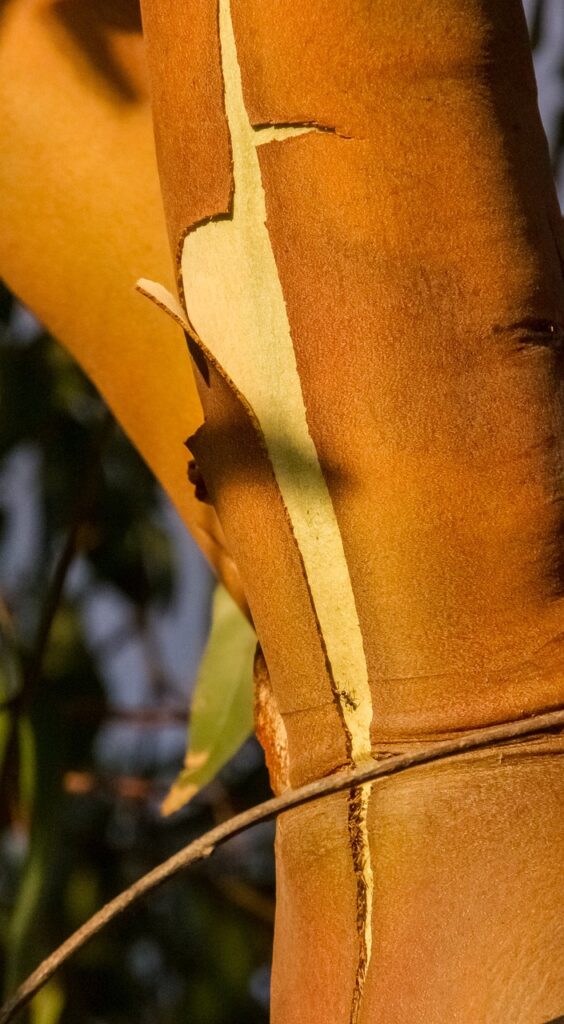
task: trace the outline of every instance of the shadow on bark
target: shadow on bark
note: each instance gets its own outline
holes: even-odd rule
[[[127,34],[141,34],[142,30],[139,0],[99,0],[95,5],[89,0],[57,0],[53,7],[54,12],[76,43],[88,58],[95,70],[119,95],[124,102],[134,102],[139,99],[139,94],[134,82],[115,57],[111,45],[111,35],[116,33]]]

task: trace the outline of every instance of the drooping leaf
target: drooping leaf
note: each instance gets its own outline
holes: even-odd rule
[[[163,804],[163,813],[168,814],[180,809],[207,783],[212,780],[221,768],[236,752],[253,730],[253,661],[256,644],[256,634],[238,607],[223,586],[219,584],[214,595],[211,632],[201,664],[190,713],[189,744],[184,767]]]
[[[63,743],[60,715],[49,695],[41,694],[31,714],[19,716],[18,729],[19,798],[21,815],[29,824],[29,843],[15,903],[6,936],[5,955],[5,983],[7,991],[12,991],[48,951],[43,928],[43,916],[53,873],[60,827],[62,798],[61,769]],[[52,1008],[51,1015],[37,1020],[56,1021]],[[48,1012],[46,1003],[42,1012]]]
[[[55,0],[16,0],[0,9],[0,56],[3,72],[0,88],[0,195],[2,203],[2,230],[0,238],[0,275],[81,364],[175,504],[205,554],[244,604],[233,563],[227,556],[214,509],[197,501],[186,479],[187,455],[183,442],[201,423],[201,409],[180,330],[135,292],[135,281],[145,275],[173,284],[172,267],[162,209],[155,158],[148,87],[137,5],[126,0],[94,5],[85,0],[65,4]]]

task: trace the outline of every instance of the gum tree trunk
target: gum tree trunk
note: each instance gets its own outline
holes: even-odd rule
[[[190,442],[238,568],[264,653],[257,671],[272,723],[264,735],[276,788],[295,785],[426,741],[559,706],[563,702],[562,415],[561,375],[564,328],[563,235],[536,98],[524,19],[519,0],[308,0],[143,0],[161,178],[182,307],[158,285],[144,288],[185,322],[206,422]],[[278,895],[272,993],[273,1024],[443,1024],[542,1024],[564,1014],[564,740],[555,735],[425,769],[296,810],[279,820],[277,838]]]

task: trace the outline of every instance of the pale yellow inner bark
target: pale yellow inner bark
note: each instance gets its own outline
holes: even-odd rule
[[[307,127],[252,129],[245,106],[229,0],[219,0],[220,37],[226,111],[232,143],[234,187],[231,217],[202,224],[186,236],[182,258],[182,275],[188,315],[193,327],[254,411],[262,430],[273,469],[301,554],[333,676],[333,682],[349,738],[352,759],[356,763],[371,757],[370,730],[372,707],[363,643],[344,549],[332,502],[309,429],[284,298],[266,222],[266,204],[256,146],[265,142],[281,143],[283,139],[303,133]],[[357,825],[361,847],[360,862],[354,866],[362,874],[366,895],[362,942],[364,948],[357,985],[359,1001],[371,950],[373,879],[367,831],[367,814],[370,785],[361,788],[361,808]],[[358,1016],[357,1001],[352,1016]]]
[[[203,223],[187,234],[182,255],[182,273],[188,316],[195,330],[254,411],[263,433],[275,475],[299,547],[350,739],[353,760],[357,762],[370,756],[370,728],[372,708],[363,643],[349,573],[333,506],[309,430],[281,284],[266,224],[266,205],[257,152],[263,131],[269,141],[309,131],[308,127],[252,129],[244,103],[239,65],[228,0],[220,0],[220,35],[226,111],[232,141],[234,188],[231,216]]]

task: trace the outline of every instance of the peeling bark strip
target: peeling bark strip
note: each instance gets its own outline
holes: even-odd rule
[[[229,0],[219,0],[219,31],[225,107],[231,141],[233,185],[230,213],[210,218],[186,231],[180,265],[190,333],[201,340],[252,410],[260,428],[303,563],[329,666],[332,688],[344,724],[351,761],[355,766],[371,759],[372,704],[363,642],[348,568],[336,516],[309,427],[283,293],[266,222],[266,202],[256,148],[329,128],[312,124],[251,126],[245,105]],[[350,1021],[356,1021],[371,948],[372,875],[367,830],[367,814],[370,786],[353,790],[350,797],[349,830],[354,869],[357,880],[357,928],[359,936],[359,960]],[[181,322],[177,303],[167,301],[162,289],[143,281],[142,290]]]
[[[316,129],[303,126],[252,128],[246,111],[229,0],[219,0],[220,51],[233,162],[233,187],[231,217],[213,219],[186,234],[182,257],[182,281],[189,319],[253,410],[257,418],[303,562],[329,663],[332,683],[347,734],[347,743],[354,766],[370,758],[372,707],[364,649],[348,569],[336,517],[309,428],[282,289],[266,223],[266,204],[256,146],[262,143],[280,142]],[[351,1024],[356,1024],[371,948],[372,874],[367,829],[369,786],[350,792],[349,829],[353,862],[357,883],[357,927],[359,938],[359,955],[351,1011]]]
[[[271,786],[276,796],[290,788],[288,743],[286,729],[278,708],[267,667],[261,647],[257,644],[253,668],[254,680],[254,719],[256,735],[263,748]]]
[[[232,146],[234,188],[230,215],[209,219],[186,233],[182,259],[182,275],[189,322],[254,412],[260,427],[303,561],[331,667],[335,690],[350,739],[351,755],[354,764],[371,756],[370,731],[372,708],[364,650],[347,564],[334,510],[308,425],[283,294],[266,223],[265,198],[256,148],[264,130],[252,128],[244,104],[239,65],[228,0],[221,0],[219,7],[221,56],[225,95],[225,106]],[[265,128],[267,141],[288,139],[317,129],[287,126]]]

